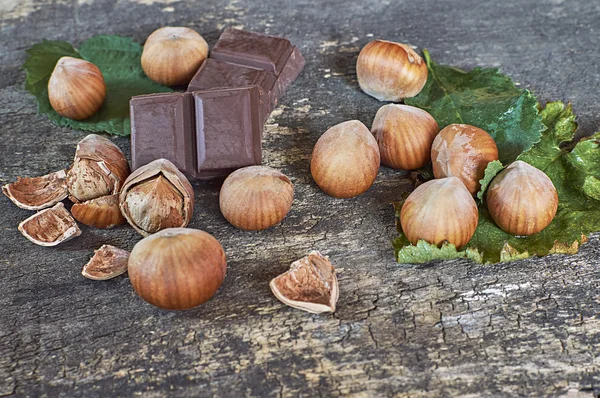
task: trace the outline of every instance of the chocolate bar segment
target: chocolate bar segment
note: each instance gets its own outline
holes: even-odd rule
[[[224,62],[232,63],[254,68],[265,70],[273,73],[278,76],[284,68],[287,61],[293,50],[293,46],[290,41],[284,38],[230,28],[224,31],[215,45],[211,53],[211,58]]]
[[[192,95],[188,93],[161,93],[131,97],[130,101],[132,169],[134,170],[159,158],[166,158],[176,165],[182,171],[192,177],[196,169],[195,142],[195,126],[193,100]]]
[[[273,92],[273,96],[278,99],[282,97],[287,89],[302,71],[305,65],[305,60],[298,48],[295,45],[291,54],[287,60],[285,65],[278,77]]]
[[[260,87],[255,85],[247,87],[207,90],[193,92],[195,105],[196,129],[197,178],[206,178],[224,176],[239,168],[252,165],[260,165],[262,161],[262,146],[261,139],[262,127],[260,109]]]

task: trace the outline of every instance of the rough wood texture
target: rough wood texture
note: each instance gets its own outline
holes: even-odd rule
[[[226,249],[230,265],[225,283],[214,299],[200,308],[185,312],[165,312],[146,304],[134,294],[126,275],[106,282],[87,281],[80,273],[83,266],[102,243],[129,249],[141,238],[128,226],[106,231],[84,227],[82,236],[54,249],[38,247],[25,240],[15,227],[31,213],[17,208],[4,197],[0,198],[0,396],[343,396],[554,395],[591,396],[599,395],[600,311],[600,242],[596,236],[575,256],[553,256],[494,266],[475,265],[465,261],[439,262],[420,267],[395,264],[390,242],[395,230],[391,201],[410,185],[397,173],[383,167],[374,187],[362,197],[338,201],[322,194],[309,176],[309,156],[316,139],[331,125],[354,117],[370,125],[380,103],[359,91],[353,66],[359,49],[375,36],[427,47],[438,62],[464,67],[497,66],[545,100],[560,99],[573,102],[584,134],[592,133],[598,124],[597,94],[600,90],[600,55],[597,49],[600,2],[588,0],[436,1],[288,1],[271,4],[265,1],[75,0],[2,0],[0,6],[0,182],[4,184],[21,175],[42,175],[68,166],[82,132],[58,128],[37,113],[33,98],[23,90],[24,73],[19,69],[27,47],[46,38],[79,42],[95,34],[111,33],[131,36],[140,41],[160,25],[185,25],[199,30],[212,45],[223,27],[234,26],[286,36],[300,46],[308,65],[281,103],[266,130],[264,163],[284,171],[296,185],[296,198],[291,213],[282,225],[259,233],[242,232],[228,225],[218,211],[218,183],[195,184],[197,199],[192,225],[214,234]],[[327,254],[339,268],[340,298],[336,314],[315,316],[283,306],[272,296],[267,282],[313,248]],[[129,154],[127,138],[114,141]]]

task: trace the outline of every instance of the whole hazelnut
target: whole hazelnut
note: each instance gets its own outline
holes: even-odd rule
[[[431,157],[435,179],[453,176],[459,178],[465,185],[471,194],[476,194],[480,188],[480,181],[484,176],[485,170],[489,162],[498,160],[498,150],[494,139],[485,131],[477,127],[465,124],[451,124],[441,130],[433,142],[431,149]]]
[[[439,246],[445,241],[454,245],[457,249],[467,244],[475,232],[478,222],[478,211],[477,206],[472,196],[459,179],[455,177],[431,180],[418,186],[408,197],[402,207],[400,217],[402,229],[408,240],[414,245],[421,239]]]
[[[368,190],[374,182],[378,172],[380,163],[380,156],[377,142],[365,125],[359,121],[353,120],[341,123],[330,128],[319,138],[313,150],[311,162],[311,173],[315,182],[326,194],[338,198],[350,198],[361,194]]]
[[[409,170],[416,169],[422,167],[430,161],[431,147],[433,141],[439,130],[438,125],[434,118],[427,112],[418,108],[406,105],[389,104],[381,107],[376,114],[371,130],[378,143],[381,157],[381,163],[391,168]]]
[[[249,166],[235,171],[227,177],[222,186],[219,199],[221,212],[228,221],[236,227],[245,230],[263,230],[279,223],[283,220],[291,208],[294,196],[294,188],[288,177],[273,168],[265,166]]]
[[[184,27],[164,27],[156,30],[148,37],[144,46],[141,58],[142,69],[150,79],[162,84],[169,86],[188,84],[208,55],[208,45],[202,36],[190,28]]]
[[[382,40],[375,40],[365,45],[359,54],[356,66],[358,82],[363,91],[381,101],[399,101],[403,99],[416,96],[422,89],[427,81],[428,73],[427,65],[419,55],[411,48],[405,44]]]
[[[80,120],[85,119],[95,114],[102,105],[106,96],[106,87],[103,75],[97,66],[85,60],[71,57],[62,57],[57,62],[48,82],[48,98],[53,109],[62,116],[72,119]]]
[[[487,206],[491,216],[498,226],[507,233],[518,236],[528,236],[540,232],[550,224],[556,214],[558,206],[558,197],[557,192],[550,178],[542,171],[522,161],[515,161],[495,177],[489,185],[486,196]]]
[[[209,300],[216,292],[223,282],[226,272],[226,258],[224,250],[220,244],[212,235],[200,230],[184,228],[169,228],[143,239],[135,245],[129,257],[127,271],[131,282],[135,290],[140,297],[149,303],[160,308],[174,310],[180,310],[192,308]]]
[[[119,206],[124,217],[134,229],[144,236],[169,228],[186,227],[190,221],[193,213],[194,197],[193,188],[185,176],[178,170],[174,164],[165,159],[158,159],[134,171],[126,180],[121,191],[119,199]]]

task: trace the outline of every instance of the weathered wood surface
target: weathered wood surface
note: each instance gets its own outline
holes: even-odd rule
[[[86,134],[56,127],[37,113],[33,98],[23,90],[24,73],[19,69],[27,47],[46,38],[79,42],[98,33],[128,34],[141,42],[154,29],[164,24],[192,26],[213,43],[224,26],[235,26],[287,36],[302,48],[308,65],[275,112],[266,131],[264,162],[287,173],[297,186],[293,210],[282,225],[260,233],[241,232],[228,225],[218,211],[218,183],[195,184],[197,199],[192,226],[211,232],[224,244],[229,260],[228,277],[215,298],[202,307],[186,312],[165,312],[149,306],[135,295],[126,276],[107,282],[88,281],[79,274],[94,249],[106,242],[129,250],[141,238],[128,226],[104,231],[84,227],[82,236],[54,249],[37,247],[22,238],[15,226],[30,214],[0,197],[0,396],[346,396],[510,396],[595,396],[600,394],[600,318],[599,240],[595,237],[575,256],[552,256],[493,266],[475,265],[466,261],[440,262],[418,267],[394,263],[390,241],[394,235],[394,217],[389,203],[410,186],[397,172],[383,168],[374,187],[361,198],[337,201],[322,194],[309,177],[309,157],[314,142],[328,126],[356,117],[369,125],[380,103],[359,92],[354,66],[358,49],[375,36],[428,47],[437,61],[462,67],[497,66],[545,100],[560,99],[573,102],[584,134],[592,133],[599,123],[597,94],[600,90],[600,54],[597,49],[600,26],[600,2],[587,0],[440,1],[288,1],[284,2],[196,0],[192,1],[0,0],[0,182],[6,183],[21,175],[38,175],[68,166],[77,141]],[[284,306],[272,296],[267,282],[313,248],[328,254],[340,269],[341,295],[335,315],[311,315]],[[128,139],[114,139],[128,153]]]

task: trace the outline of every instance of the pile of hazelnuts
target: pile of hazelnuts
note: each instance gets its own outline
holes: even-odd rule
[[[406,199],[399,214],[404,235],[414,245],[420,240],[439,246],[446,242],[459,248],[467,244],[474,234],[478,223],[478,208],[474,198],[479,190],[488,163],[498,159],[498,151],[495,141],[487,132],[476,126],[464,124],[451,124],[440,130],[436,120],[425,110],[402,104],[386,104],[378,110],[370,130],[358,120],[347,121],[332,127],[323,134],[315,145],[311,162],[311,173],[316,183],[325,193],[338,198],[350,198],[361,194],[368,190],[376,179],[380,163],[393,169],[412,170],[421,168],[431,162],[435,179],[418,186]],[[526,236],[538,233],[550,224],[556,214],[558,203],[557,192],[551,180],[545,173],[523,161],[515,161],[494,177],[486,191],[485,200],[490,215],[500,228],[511,235]],[[356,67],[359,85],[364,92],[382,101],[397,102],[416,95],[424,88],[428,74],[427,65],[413,49],[404,44],[375,39],[360,51]]]

